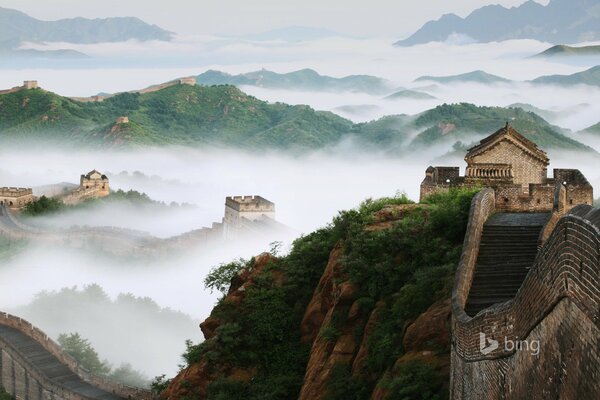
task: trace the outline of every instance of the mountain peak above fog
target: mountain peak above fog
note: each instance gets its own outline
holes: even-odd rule
[[[44,21],[33,18],[20,11],[0,7],[0,48],[16,48],[23,42],[41,43],[46,42],[64,42],[80,44],[92,44],[106,42],[119,42],[133,39],[142,41],[153,40],[169,41],[173,34],[155,25],[150,25],[135,17],[122,17],[99,19],[74,18],[51,21]]]
[[[397,42],[397,46],[408,46],[435,41],[445,41],[452,35],[461,35],[466,36],[478,42],[490,42],[517,39],[533,39],[553,43],[575,43],[589,41],[600,40],[600,0],[551,0],[549,4],[545,6],[530,0],[517,7],[508,8],[498,5],[488,5],[473,11],[467,18],[462,18],[454,14],[446,14],[436,21],[429,21],[419,30],[408,38]]]

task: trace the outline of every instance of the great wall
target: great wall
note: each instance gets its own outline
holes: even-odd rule
[[[554,170],[554,178],[546,178],[548,161],[543,152],[508,125],[485,140],[467,155],[467,175],[461,178],[456,167],[429,167],[421,188],[422,197],[454,187],[484,187],[473,199],[460,262],[457,269],[452,293],[450,395],[451,399],[589,399],[600,399],[600,210],[592,208],[593,190],[583,175],[578,170]],[[42,333],[18,318],[6,315],[0,319],[1,385],[18,399],[77,399],[150,398],[146,392],[129,392],[127,388],[111,386],[92,377],[63,355],[54,343]],[[242,214],[255,210],[266,215],[275,210],[273,204],[259,197],[234,197],[226,199],[226,212],[223,224],[251,224],[264,218],[248,218]],[[0,225],[0,230],[48,236],[47,232],[33,231],[13,216],[4,204]],[[69,387],[56,378],[53,371],[62,371],[75,383]],[[141,247],[156,247],[156,238],[137,237]],[[92,235],[118,236],[113,231],[101,233],[102,228],[94,228]],[[28,344],[20,349],[10,337],[19,337]],[[55,358],[46,371],[44,366],[49,354]],[[83,387],[99,395],[83,394],[76,387]],[[36,346],[44,348],[38,353],[29,351]],[[223,231],[223,227],[217,224],[213,229]]]
[[[124,386],[95,375],[86,370],[78,364],[76,360],[62,351],[59,345],[41,331],[22,319],[0,312],[0,385],[17,400],[87,400],[91,399],[106,400],[138,399],[147,400],[155,398],[150,391]]]
[[[455,168],[428,168],[422,187],[422,196],[456,186],[486,186],[473,200],[461,258],[456,274],[452,297],[450,398],[455,399],[596,399],[600,398],[600,210],[592,208],[593,190],[583,175],[578,170],[554,170],[554,179],[546,178],[547,157],[535,145],[525,139],[507,124],[504,129],[485,139],[464,157],[468,164],[466,178],[459,177]],[[450,176],[439,176],[441,172],[449,172]]]

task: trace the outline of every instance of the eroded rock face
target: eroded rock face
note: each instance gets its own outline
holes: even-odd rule
[[[397,369],[405,363],[417,360],[427,363],[448,375],[449,359],[448,351],[450,332],[450,300],[438,301],[415,320],[406,324],[403,342],[405,352],[383,376],[365,376],[365,366],[369,353],[369,343],[382,317],[382,313],[388,304],[382,300],[364,309],[359,299],[359,289],[351,282],[344,269],[343,261],[344,251],[342,244],[338,244],[332,250],[321,277],[305,310],[301,323],[297,328],[302,342],[310,344],[311,348],[306,367],[303,383],[298,396],[299,400],[321,400],[326,398],[333,375],[337,366],[346,367],[354,379],[375,382],[393,379]],[[192,393],[186,387],[193,386],[197,391],[192,394],[193,398],[204,399],[208,385],[218,376],[224,376],[238,381],[251,382],[254,371],[217,369],[208,369],[208,363],[203,360],[180,372],[162,398],[166,400],[180,399]],[[276,262],[268,253],[256,258],[256,265],[253,270],[240,273],[234,280],[223,302],[239,307],[243,302],[248,289],[254,284],[256,278],[272,260]],[[418,205],[388,206],[377,214],[374,223],[366,228],[374,230],[386,229]],[[212,315],[200,325],[207,340],[218,340],[218,328],[222,323]],[[390,397],[385,385],[375,385],[371,399],[385,399]],[[276,285],[285,282],[285,276],[275,268],[271,274]]]
[[[171,400],[186,398],[205,399],[208,387],[218,376],[223,375],[242,382],[249,382],[254,374],[253,371],[234,368],[228,368],[223,366],[217,367],[204,358],[181,371],[171,382],[169,386],[161,395],[160,399]],[[223,301],[233,305],[240,305],[243,301],[247,288],[253,285],[256,277],[272,262],[276,262],[276,258],[267,252],[255,257],[254,269],[250,270],[244,270],[234,279],[226,297]],[[221,320],[210,315],[200,326],[206,340],[215,340],[217,336],[217,330],[221,325]],[[274,275],[274,282],[280,285],[283,281],[283,276],[279,273]]]
[[[360,346],[356,339],[355,330],[357,326],[362,327],[366,322],[361,318],[358,306],[355,301],[358,290],[345,276],[341,262],[342,249],[338,244],[331,253],[328,264],[305,314],[301,327],[303,340],[312,340],[313,343],[299,400],[320,400],[327,394],[327,385],[336,365],[351,365]],[[338,323],[339,319],[345,322]]]
[[[403,346],[406,352],[430,351],[434,346],[443,349],[448,349],[450,345],[450,331],[451,303],[450,298],[436,302],[427,311],[419,316],[412,324],[408,326],[403,339]]]

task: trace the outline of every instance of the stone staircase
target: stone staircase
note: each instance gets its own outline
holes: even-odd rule
[[[505,302],[515,297],[536,257],[539,236],[542,229],[550,217],[550,213],[499,213],[490,217],[484,226],[482,234],[476,268],[465,310],[469,316],[475,316],[478,312],[495,304]]]

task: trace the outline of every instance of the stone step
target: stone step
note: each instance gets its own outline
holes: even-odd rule
[[[468,315],[474,315],[478,312],[494,304],[504,302],[511,299],[516,295],[535,260],[538,250],[538,241],[543,225],[549,218],[549,214],[507,213],[499,213],[493,215],[484,226],[480,243],[476,269],[465,309]]]

